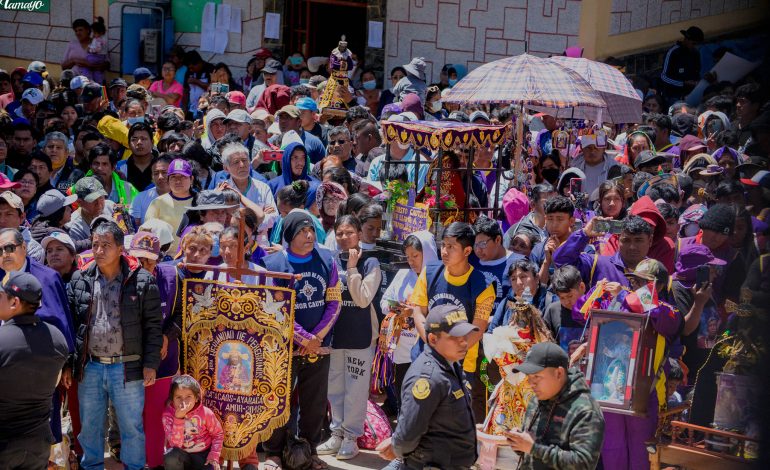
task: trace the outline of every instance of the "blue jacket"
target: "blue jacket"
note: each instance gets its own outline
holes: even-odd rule
[[[291,170],[291,155],[294,150],[298,148],[307,151],[306,147],[298,143],[291,143],[284,149],[282,159],[282,174],[270,180],[268,184],[274,196],[277,194],[278,190],[287,185],[291,184],[294,180]],[[313,191],[318,184],[318,180],[315,178],[309,175],[309,168],[306,160],[301,176],[297,178],[308,181]]]
[[[58,328],[65,337],[70,353],[74,353],[74,329],[71,318],[68,300],[63,280],[57,272],[36,261],[28,256],[25,271],[35,277],[40,283],[42,287],[42,305],[35,313],[44,321]],[[0,278],[4,277],[6,272],[0,269]]]

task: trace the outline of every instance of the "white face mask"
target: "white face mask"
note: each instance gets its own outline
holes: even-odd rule
[[[431,104],[431,112],[435,113],[439,112],[442,108],[442,104],[443,105],[441,100],[436,100],[438,101],[433,101]]]
[[[409,144],[402,143],[401,141],[396,141],[396,143],[397,147],[403,150],[405,150],[409,148]]]

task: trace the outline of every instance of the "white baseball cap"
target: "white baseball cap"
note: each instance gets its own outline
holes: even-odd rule
[[[44,252],[47,248],[48,244],[52,241],[57,241],[61,243],[67,247],[71,250],[73,254],[77,252],[75,245],[73,241],[70,236],[66,233],[61,231],[56,231],[43,238],[41,242]]]
[[[37,105],[45,99],[43,93],[39,89],[35,88],[29,88],[23,92],[21,99],[29,101],[32,105]]]
[[[83,88],[90,82],[88,78],[84,76],[80,75],[75,77],[70,81],[70,88],[71,90],[75,90]]]

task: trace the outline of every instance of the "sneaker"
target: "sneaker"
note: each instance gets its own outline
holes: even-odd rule
[[[359,454],[359,449],[356,442],[355,438],[346,437],[343,440],[336,457],[339,460],[345,460],[352,459]]]
[[[344,439],[340,436],[333,434],[328,440],[319,446],[318,446],[316,450],[318,455],[332,455],[337,453],[342,445]]]
[[[398,459],[393,459],[387,466],[382,468],[381,470],[400,470],[404,468],[403,463],[402,461]]]

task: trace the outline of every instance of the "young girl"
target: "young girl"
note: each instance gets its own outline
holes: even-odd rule
[[[108,61],[108,44],[106,34],[106,26],[103,17],[97,17],[96,21],[91,25],[92,35],[92,40],[88,47],[87,61],[91,67],[100,65]],[[93,81],[100,84],[104,83],[104,71],[92,68]]]
[[[187,374],[173,378],[169,396],[168,405],[162,416],[167,452],[164,458],[165,470],[220,470],[219,460],[223,442],[223,429],[218,419],[211,409],[202,405],[200,384],[192,377]]]
[[[340,271],[342,290],[342,305],[340,314],[331,332],[332,336],[328,386],[328,398],[331,405],[332,419],[330,427],[332,434],[331,438],[317,448],[318,455],[335,455],[338,460],[352,459],[360,452],[355,440],[363,434],[367,405],[377,323],[373,302],[380,286],[382,277],[379,262],[374,256],[362,260],[360,243],[362,227],[358,219],[351,215],[343,215],[335,222],[334,231],[341,254],[338,258],[339,266],[347,266],[347,271]]]

